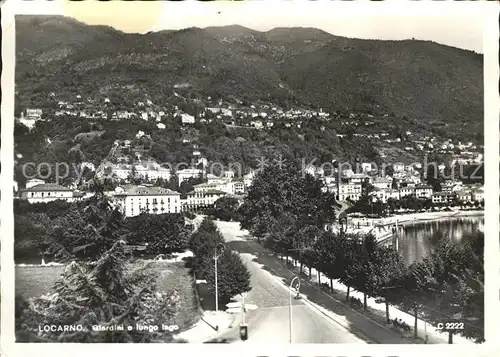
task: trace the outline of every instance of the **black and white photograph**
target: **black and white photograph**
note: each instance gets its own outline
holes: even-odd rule
[[[449,10],[380,13],[356,10],[355,6],[333,12],[333,2],[280,2],[275,13],[259,1],[132,4],[128,2],[51,2],[45,7],[34,2],[34,7],[20,6],[15,16],[15,73],[13,127],[13,249],[15,281],[15,343],[163,343],[274,344],[431,344],[471,346],[485,343],[485,190],[485,149],[483,6],[479,4]]]

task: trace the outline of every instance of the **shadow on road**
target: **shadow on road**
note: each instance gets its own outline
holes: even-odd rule
[[[203,342],[206,343],[229,343],[230,341],[228,339],[224,338],[217,338],[209,341]]]
[[[301,295],[306,295],[308,300],[332,312],[338,316],[334,320],[319,309],[317,311],[323,314],[328,318],[335,321],[357,337],[369,343],[394,344],[403,344],[409,342],[388,329],[358,312],[335,300],[310,284],[306,274],[301,277],[301,285],[300,289]],[[276,257],[263,247],[255,240],[249,240],[253,238],[247,238],[249,241],[238,240],[227,242],[225,245],[242,254],[250,254],[256,257],[252,260],[263,267],[261,268],[266,270],[281,280],[284,285],[288,287],[291,281],[296,275],[278,262]]]

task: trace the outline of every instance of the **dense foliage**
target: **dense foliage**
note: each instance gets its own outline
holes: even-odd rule
[[[90,199],[72,206],[66,216],[58,221],[58,225],[53,228],[53,234],[48,237],[48,249],[56,259],[72,262],[66,266],[64,272],[54,287],[55,293],[26,301],[21,297],[16,298],[16,337],[19,342],[172,342],[172,332],[167,330],[151,331],[147,329],[138,329],[136,325],[145,326],[173,324],[176,313],[176,307],[180,300],[177,291],[171,291],[167,294],[157,291],[156,286],[157,275],[148,264],[136,269],[128,261],[125,248],[127,238],[122,234],[127,231],[121,215],[102,194],[102,188],[95,187],[95,195]],[[38,225],[42,226],[40,240],[44,239],[50,226],[46,215]],[[66,325],[79,326],[80,330],[60,330],[56,327]],[[98,325],[105,330],[100,332],[93,328]],[[40,326],[49,326],[48,330],[40,330]],[[32,216],[41,215],[37,213],[27,213]],[[16,237],[24,233],[17,230]],[[115,326],[124,326],[122,330]]]
[[[452,321],[456,313],[461,313],[467,329],[458,333],[479,343],[484,339],[484,313],[483,309],[484,287],[484,265],[483,258],[484,234],[479,232],[466,239],[464,243],[455,245],[440,243],[434,251],[422,261],[408,266],[393,248],[379,246],[371,234],[361,236],[325,231],[324,226],[328,217],[333,220],[333,215],[326,214],[331,206],[324,204],[327,196],[320,190],[305,190],[311,179],[299,179],[293,171],[280,170],[276,167],[271,167],[258,175],[241,209],[242,217],[241,226],[260,238],[262,243],[275,253],[298,260],[301,273],[304,265],[309,267],[309,276],[313,267],[331,279],[335,279],[347,286],[347,302],[351,288],[364,293],[363,308],[367,308],[367,297],[371,296],[386,304],[386,320],[390,321],[388,305],[394,305],[415,315],[415,335],[417,318],[422,313],[430,323],[435,324],[444,320]],[[366,198],[353,208],[358,210],[371,208]],[[419,200],[410,198],[398,202],[411,208]],[[444,241],[443,237],[433,237],[439,242]]]
[[[274,231],[273,227],[277,228],[284,227],[294,232],[303,227],[310,225],[323,228],[324,224],[335,221],[335,198],[333,194],[323,191],[321,182],[310,175],[301,173],[296,166],[288,165],[281,167],[277,165],[272,165],[259,172],[250,188],[240,209],[242,216],[241,225],[243,229],[247,229],[254,235],[260,239]],[[273,235],[275,240],[288,239],[284,236]]]
[[[15,209],[15,220],[14,257],[17,262],[34,262],[39,263],[41,259],[63,262],[87,260],[93,261],[112,246],[118,240],[122,240],[132,247],[141,247],[140,253],[149,255],[168,254],[186,250],[189,233],[182,214],[172,214],[152,215],[144,214],[134,217],[124,218],[105,196],[96,195],[86,200],[70,204],[58,201],[32,204],[25,202],[17,201]]]
[[[173,342],[171,331],[154,331],[136,329],[136,325],[145,326],[175,323],[176,307],[179,302],[179,295],[174,291],[167,294],[156,291],[156,276],[147,265],[133,270],[127,266],[122,243],[117,241],[114,246],[100,257],[94,264],[72,262],[65,269],[60,279],[56,282],[54,294],[50,294],[26,301],[21,297],[16,297],[16,338],[18,342],[77,342],[81,343],[126,342]],[[80,331],[61,331],[56,328],[63,325],[79,326]],[[54,330],[40,331],[39,326],[56,326]],[[95,330],[94,326],[98,326],[104,330]],[[133,330],[128,330],[125,326],[133,326]],[[118,330],[116,326],[124,326]]]
[[[211,213],[215,218],[225,221],[239,221],[240,217],[238,210],[240,205],[238,199],[234,197],[228,196],[219,198],[214,204],[214,207]]]
[[[183,214],[164,214],[158,215],[142,214],[138,216],[127,218],[125,222],[128,228],[127,242],[132,245],[146,245],[145,254],[167,254],[184,251],[187,247],[188,231],[185,227],[185,222]]]
[[[227,302],[233,297],[243,292],[247,292],[251,290],[250,279],[250,273],[238,254],[232,251],[227,247],[223,245],[224,239],[216,225],[212,220],[205,218],[198,228],[193,234],[189,242],[189,246],[194,255],[191,264],[192,268],[200,279],[205,279],[208,285],[209,291],[213,293],[215,288],[215,269],[214,258],[217,252],[217,269],[218,291],[219,302]]]

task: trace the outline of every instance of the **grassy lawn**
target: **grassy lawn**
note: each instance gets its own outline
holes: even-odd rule
[[[182,297],[176,322],[179,327],[179,332],[189,328],[198,321],[201,316],[193,288],[193,279],[189,272],[189,269],[184,266],[184,262],[168,263],[170,262],[155,262],[153,268],[158,275],[157,285],[158,291],[167,292],[177,290]],[[15,278],[16,294],[20,294],[25,298],[37,297],[47,293],[53,292],[53,285],[63,271],[63,266],[31,267],[15,267]],[[136,263],[142,265],[143,263]]]
[[[31,266],[21,267],[15,266],[15,289],[16,295],[19,294],[26,298],[37,297],[47,293],[53,292],[53,286],[55,282],[59,277],[63,270],[63,266],[47,266],[43,267]]]

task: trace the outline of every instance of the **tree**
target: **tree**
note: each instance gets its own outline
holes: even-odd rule
[[[435,325],[444,320],[453,320],[455,315],[462,315],[458,320],[464,322],[465,329],[457,332],[477,342],[484,342],[484,263],[483,259],[484,249],[484,234],[480,232],[476,232],[465,238],[462,244],[452,244],[448,241],[443,240],[440,245],[436,248],[420,263],[416,266],[414,275],[428,295],[427,301],[423,305],[423,310],[428,317],[429,321]],[[451,344],[453,332],[449,332],[449,339]]]
[[[52,234],[52,225],[53,223],[47,215],[43,213],[33,213],[29,212],[23,215],[15,215],[14,224],[15,224],[14,235],[14,260],[19,263],[23,261],[36,259],[38,262],[43,257],[43,253],[47,247],[46,242]]]
[[[317,257],[315,249],[315,243],[317,239],[320,235],[321,231],[317,226],[309,225],[299,230],[293,237],[292,246],[292,256],[300,261],[300,271],[302,274],[303,264],[305,264],[309,269],[309,278],[311,275],[311,268],[314,267],[317,269],[319,268]]]
[[[250,277],[250,273],[247,268],[243,263],[238,253],[234,252],[227,248],[218,259],[218,269],[217,273],[218,285],[218,296],[221,303],[225,303],[229,302],[231,298],[237,295],[251,290]],[[212,256],[207,256],[204,261],[203,265],[208,288],[213,294],[215,287],[215,270],[213,258]]]
[[[167,254],[184,251],[187,247],[188,236],[188,232],[185,226],[184,217],[180,214],[142,214],[138,216],[127,218],[125,222],[128,228],[127,243],[137,245],[146,245],[146,254]]]
[[[54,256],[57,259],[65,261],[77,260],[89,260],[93,261],[97,259],[105,252],[111,248],[116,241],[122,237],[124,227],[123,216],[119,209],[104,195],[104,188],[100,182],[94,181],[93,186],[94,195],[90,198],[82,202],[74,202],[68,213],[54,227],[54,232],[48,241],[49,247],[47,253]]]
[[[363,292],[364,296],[364,308],[366,311],[367,305],[367,294],[373,294],[376,289],[377,281],[373,279],[375,270],[377,245],[375,237],[371,233],[361,238],[354,237],[349,240],[349,251],[347,255],[348,259],[348,264],[346,264],[346,275],[339,280],[342,280],[349,286],[351,286],[357,290]]]
[[[241,208],[242,217],[241,224],[242,228],[249,229],[252,234],[260,239],[270,232],[272,226],[276,224],[276,220],[284,215],[297,222],[298,227],[304,227],[308,225],[314,225],[322,228],[326,222],[332,222],[335,218],[334,194],[322,191],[322,182],[309,175],[302,175],[299,167],[292,165],[281,167],[274,165],[266,168],[257,175]]]
[[[344,277],[346,273],[347,256],[348,246],[348,240],[346,236],[341,234],[335,234],[329,231],[324,231],[319,234],[318,238],[315,242],[314,248],[314,253],[316,260],[317,269],[324,273],[330,279],[331,287],[332,285],[332,279],[340,279]]]
[[[391,297],[398,287],[400,287],[405,276],[408,268],[404,260],[393,247],[378,247],[376,253],[372,271],[368,283],[371,295],[379,298],[380,302],[384,302],[386,307],[386,321],[390,322],[389,311],[389,304],[392,300]]]
[[[239,209],[239,202],[237,198],[233,197],[224,196],[215,201],[214,206],[213,215],[217,218],[226,221],[238,220],[239,218],[238,207]]]
[[[208,257],[214,257],[216,246],[224,242],[224,238],[213,221],[207,218],[205,218],[197,229],[197,231],[192,234],[188,242],[188,246],[194,256],[192,260],[191,267],[200,276],[204,275],[205,271],[202,269],[204,261]]]
[[[269,248],[273,251],[286,257],[286,262],[288,265],[288,259],[293,250],[293,246],[295,231],[296,233],[297,222],[293,215],[285,212],[276,218],[271,218],[272,222],[266,237],[265,246]]]
[[[107,342],[174,342],[169,331],[155,331],[134,329],[95,331],[92,326],[99,325],[103,327],[119,325],[129,326],[142,325],[157,325],[173,323],[180,301],[176,292],[162,293],[156,291],[156,275],[149,265],[130,271],[127,267],[123,242],[117,242],[93,264],[72,262],[65,269],[61,277],[55,284],[55,293],[34,299],[28,303],[20,297],[16,298],[16,340],[24,342]],[[40,333],[39,327],[44,325],[82,325],[83,331],[44,331]]]
[[[439,172],[437,171],[435,163],[430,163],[425,170],[425,179],[428,185],[432,186],[434,192],[439,192],[442,190],[440,181]]]

